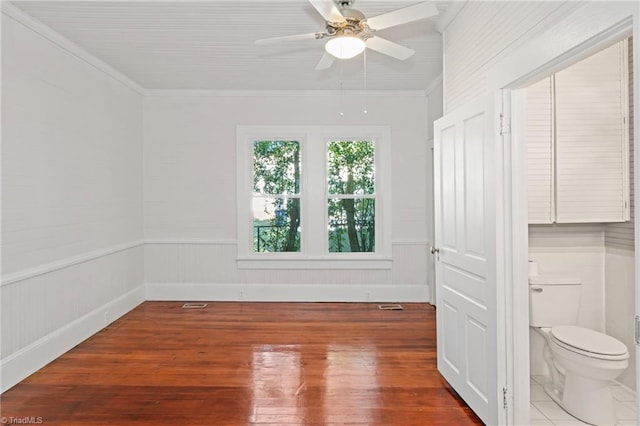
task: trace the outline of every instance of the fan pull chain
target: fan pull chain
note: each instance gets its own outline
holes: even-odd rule
[[[341,61],[340,64],[340,96],[339,94],[340,100],[339,99],[340,109],[340,116],[344,118],[344,113],[343,92],[343,83],[344,79],[343,70],[343,61]]]
[[[342,117],[344,116],[343,97],[343,83],[341,80],[340,85],[340,96],[339,94],[340,99],[339,104],[340,102],[340,116]]]
[[[364,77],[364,106],[363,113],[367,115],[367,62],[367,54],[366,47],[363,53],[363,55],[364,67],[363,65]]]

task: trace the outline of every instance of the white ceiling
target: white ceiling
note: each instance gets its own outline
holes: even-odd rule
[[[314,68],[324,52],[323,40],[298,41],[257,47],[253,42],[257,39],[320,31],[324,30],[324,20],[306,0],[115,1],[50,1],[13,1],[14,5],[72,41],[147,89],[272,90],[362,90],[365,84],[363,54],[351,60],[338,61],[328,70],[317,72]],[[366,51],[366,85],[368,90],[424,90],[442,74],[442,49],[441,36],[435,29],[439,18],[435,17],[379,31],[377,35],[414,49],[416,55],[403,62],[372,51]],[[403,0],[357,0],[354,7],[369,17],[417,3]],[[447,7],[447,2],[436,2],[442,17]]]

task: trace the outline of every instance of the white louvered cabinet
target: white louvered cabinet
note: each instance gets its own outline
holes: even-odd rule
[[[527,88],[526,125],[526,135],[528,162],[528,197],[529,223],[536,224],[550,223],[555,222],[555,204],[553,140],[553,92],[552,77],[549,77]]]
[[[629,220],[629,147],[627,121],[628,109],[628,82],[626,62],[626,40],[600,52],[527,88],[527,117],[525,133],[528,152],[528,186],[529,224],[557,223],[620,222]]]

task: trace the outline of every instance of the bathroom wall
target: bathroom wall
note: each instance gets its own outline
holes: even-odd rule
[[[635,300],[635,273],[634,252],[629,250],[622,250],[617,248],[607,247],[605,255],[605,309],[606,333],[622,341],[630,350],[629,368],[617,379],[629,388],[636,389],[635,369],[634,330]]]
[[[630,157],[631,205],[631,221],[617,224],[609,224],[605,226],[605,284],[604,288],[605,312],[605,327],[606,333],[624,342],[630,349],[634,347],[635,284],[634,239],[634,228],[635,206],[633,194],[634,186],[634,154],[633,121],[630,120]],[[630,351],[629,367],[618,380],[632,389],[636,389],[636,375],[635,350]],[[630,52],[629,59],[630,92],[629,99],[629,116],[633,115],[633,59]],[[629,51],[632,52],[633,40],[629,39]]]

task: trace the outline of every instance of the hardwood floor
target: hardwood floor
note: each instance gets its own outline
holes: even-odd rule
[[[474,425],[483,424],[449,387],[436,370],[435,309],[427,304],[403,304],[403,311],[381,311],[376,304],[352,303],[210,303],[205,310],[182,309],[179,302],[146,302],[3,394],[1,398],[1,416],[8,418],[40,417],[44,425],[176,425],[195,426],[268,424],[279,425]]]

